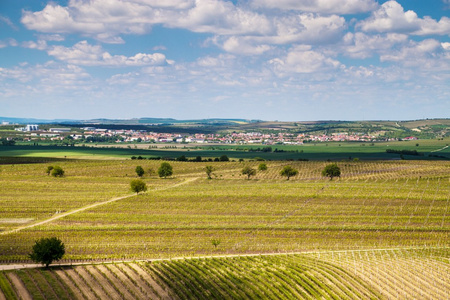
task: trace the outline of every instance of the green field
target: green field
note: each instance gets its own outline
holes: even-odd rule
[[[268,160],[296,160],[300,159],[317,160],[330,160],[337,161],[358,158],[362,160],[389,160],[402,158],[399,154],[386,153],[386,149],[417,151],[424,156],[403,155],[403,159],[410,160],[424,159],[433,160],[450,160],[450,138],[440,140],[436,139],[412,141],[366,143],[356,142],[349,142],[309,143],[302,145],[270,145],[272,152],[257,152],[248,150],[267,147],[266,145],[197,145],[191,144],[183,145],[177,144],[157,145],[155,149],[147,149],[156,145],[148,144],[124,145],[93,145],[89,147],[78,146],[74,147],[21,145],[10,147],[0,146],[0,157],[50,157],[84,159],[107,159],[130,158],[134,156],[141,156],[145,158],[158,157],[175,159],[183,155],[190,159],[200,155],[203,159],[219,157],[226,154],[230,159],[240,159],[251,160],[259,157]],[[165,149],[165,147],[174,147],[177,149]],[[441,157],[429,157],[430,154]]]
[[[143,260],[135,263],[124,263],[0,272],[0,290],[12,299],[25,292],[35,298],[65,295],[67,299],[81,299],[90,294],[97,298],[215,298],[219,299],[254,298],[285,299],[312,298],[338,299],[377,298],[440,298],[450,292],[449,264],[450,216],[450,162],[417,160],[338,162],[342,172],[341,178],[330,181],[320,175],[327,161],[267,161],[268,171],[260,171],[248,181],[240,172],[244,166],[258,167],[259,162],[171,162],[175,176],[161,180],[155,173],[161,162],[146,160],[54,160],[50,158],[34,159],[26,156],[19,158],[3,158],[7,164],[0,165],[0,262],[12,264],[29,262],[27,256],[36,238],[56,236],[65,243],[67,251],[62,263]],[[137,177],[134,170],[137,165],[142,165],[147,172],[143,179],[150,189],[144,194],[134,196],[129,190],[129,182]],[[67,172],[64,178],[54,178],[44,173],[47,165],[59,165]],[[299,174],[288,181],[278,174],[284,165],[290,165],[299,170]],[[206,179],[205,165],[212,165],[216,170],[212,180]],[[101,288],[88,285],[93,280],[101,281]],[[220,241],[215,247],[212,240]],[[49,222],[33,226],[42,221]]]

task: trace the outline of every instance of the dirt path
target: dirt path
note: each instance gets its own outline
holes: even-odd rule
[[[432,153],[442,151],[448,148],[450,146],[446,146],[440,149],[429,152]]]
[[[0,232],[0,235],[5,235],[18,232],[22,230],[27,229],[46,224],[65,217],[74,214],[87,210],[100,206],[108,204],[117,201],[136,196],[134,193],[132,194],[115,198],[105,201],[96,203],[89,205],[70,211],[59,214],[52,217],[48,219],[35,223],[19,227],[11,230]],[[179,186],[187,184],[198,179],[198,177],[187,179],[185,181],[166,187],[161,188],[149,191],[148,193],[166,190],[178,187]]]

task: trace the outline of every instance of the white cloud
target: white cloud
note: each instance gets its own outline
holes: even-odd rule
[[[71,0],[66,8],[62,6],[50,3],[41,11],[36,12],[24,11],[21,21],[28,29],[36,30],[40,32],[64,34],[69,33],[79,33],[88,36],[92,36],[100,40],[107,42],[117,43],[122,41],[116,39],[115,36],[122,33],[129,34],[142,34],[148,32],[150,28],[148,20],[142,19],[146,16],[150,21],[152,18],[152,12],[149,8],[135,3],[112,0],[77,1]]]
[[[69,88],[72,84],[77,87],[80,83],[84,83],[92,77],[79,67],[72,65],[61,65],[51,61],[44,64],[30,65],[27,64],[22,67],[6,68],[0,68],[0,82],[4,79],[12,79],[22,83],[27,83],[32,81],[36,81],[47,84],[57,86],[63,85]]]
[[[53,56],[60,60],[65,61],[71,64],[90,66],[110,66],[115,67],[134,66],[163,65],[167,63],[165,55],[160,53],[149,54],[139,53],[132,57],[128,57],[121,55],[113,55],[103,50],[101,46],[94,46],[87,43],[87,41],[82,41],[69,48],[62,46],[53,46],[48,50],[48,54]]]
[[[426,70],[435,72],[434,76],[437,78],[439,72],[450,72],[450,57],[449,53],[446,53],[447,45],[433,39],[429,39],[419,42],[409,41],[409,43],[400,49],[380,56],[380,60],[383,61],[395,62],[405,67],[412,67],[416,69],[416,71],[421,70]]]
[[[273,49],[275,45],[283,45],[292,43],[311,44],[327,44],[332,43],[339,39],[346,26],[345,19],[336,15],[328,16],[320,16],[309,13],[308,14],[292,15],[284,17],[277,17],[272,20],[274,30],[264,35],[224,36],[217,36],[210,40],[216,45],[226,51],[231,53],[249,55],[256,55],[264,53]]]
[[[398,2],[390,0],[386,2],[376,11],[369,18],[358,23],[356,27],[368,32],[390,32],[409,33],[415,35],[450,35],[450,18],[442,17],[439,22],[438,22],[430,17],[419,18],[415,12],[411,10],[405,12],[402,6]]]
[[[206,32],[223,35],[261,34],[265,34],[273,29],[268,19],[263,15],[247,10],[242,9],[229,2],[214,0],[197,0],[194,7],[184,12],[172,19],[165,21],[166,25],[170,27],[176,27],[188,29],[195,32]]]
[[[26,41],[21,43],[21,46],[25,48],[41,50],[46,50],[48,46],[45,40],[38,40],[37,42],[31,41]]]
[[[0,40],[0,49],[3,48],[10,46],[14,47],[17,46],[18,46],[18,42],[14,39],[10,38],[11,39],[8,39],[4,41]]]
[[[340,62],[331,58],[326,56],[320,52],[314,51],[309,47],[303,46],[299,46],[290,50],[285,57],[272,59],[269,63],[273,66],[274,71],[278,74],[282,76],[292,73],[305,73],[326,72],[331,70],[335,70],[342,66]]]
[[[343,41],[342,52],[349,57],[363,59],[371,57],[377,54],[383,53],[390,52],[395,45],[406,43],[408,39],[407,35],[402,34],[390,33],[383,35],[367,35],[361,32],[351,33],[349,32],[344,36]]]
[[[312,12],[334,14],[352,14],[371,11],[377,8],[378,5],[376,1],[372,0],[308,0],[304,1],[298,0],[254,0],[250,3],[257,7],[263,7],[287,10],[297,10],[307,12]]]
[[[129,2],[114,0],[107,0],[77,1],[71,0],[67,7],[50,3],[41,11],[33,12],[23,11],[22,22],[27,28],[42,32],[62,34],[69,33],[76,33],[94,38],[100,41],[108,43],[124,43],[121,34],[141,34],[148,33],[154,24],[161,24],[166,27],[187,29],[193,32],[211,33],[217,36],[217,44],[225,50],[237,54],[242,47],[244,54],[254,54],[266,52],[272,44],[285,44],[295,42],[310,43],[328,43],[339,38],[342,31],[346,28],[345,19],[337,15],[324,16],[310,13],[296,14],[292,13],[282,16],[274,16],[261,14],[236,5],[229,1],[213,0],[202,0],[190,1],[174,0],[167,2],[148,0],[137,0]]]

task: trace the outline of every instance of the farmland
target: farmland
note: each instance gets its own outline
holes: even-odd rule
[[[337,142],[309,143],[302,145],[271,145],[272,152],[256,151],[266,146],[262,145],[189,144],[148,144],[144,143],[128,144],[89,144],[72,147],[43,145],[37,146],[28,144],[9,147],[0,147],[0,157],[34,157],[80,159],[89,159],[94,160],[103,159],[128,159],[132,157],[159,158],[175,159],[183,155],[191,159],[199,156],[204,159],[215,158],[226,155],[231,159],[237,160],[239,159],[252,160],[256,158],[262,158],[268,160],[332,160],[337,161],[357,158],[361,160],[390,160],[394,159],[417,160],[450,160],[449,137],[441,140],[434,139],[415,141],[401,141],[366,143],[362,142]],[[419,155],[402,155],[395,153],[387,153],[386,150],[406,151],[417,151]]]
[[[449,291],[449,238],[450,164],[446,161],[338,161],[343,176],[331,181],[321,176],[321,171],[327,163],[318,161],[267,161],[268,170],[259,172],[249,180],[240,172],[244,166],[258,167],[259,162],[171,162],[175,176],[162,180],[154,174],[161,161],[116,160],[64,160],[25,164],[9,164],[0,166],[0,260],[4,263],[24,263],[33,243],[37,238],[55,236],[61,238],[67,247],[63,263],[123,261],[137,261],[133,262],[56,268],[49,270],[8,271],[0,274],[7,293],[7,286],[25,285],[25,290],[36,298],[48,288],[59,296],[58,288],[69,298],[83,298],[84,293],[120,298],[122,293],[138,298],[147,295],[174,298],[192,297],[197,298],[274,298],[282,293],[284,298],[347,298],[381,298],[385,297],[414,298],[438,298]],[[129,182],[136,178],[135,165],[142,165],[147,172],[143,179],[149,188],[145,194],[133,195],[129,190]],[[46,175],[45,170],[49,164],[59,165],[67,172],[64,178],[56,178]],[[284,165],[290,165],[299,170],[299,174],[288,181],[278,174]],[[101,278],[103,288],[88,286],[89,277]],[[204,169],[207,164],[215,168],[213,179],[208,181]],[[408,272],[408,280],[389,271]],[[32,226],[46,220],[51,220],[40,225]],[[146,285],[136,284],[142,279]],[[243,294],[232,294],[238,290]]]

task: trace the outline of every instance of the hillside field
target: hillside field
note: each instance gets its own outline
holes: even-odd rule
[[[4,297],[13,299],[23,293],[34,298],[103,298],[194,298],[198,299],[277,298],[296,299],[300,298],[353,299],[363,298],[442,299],[450,293],[449,263],[450,217],[450,163],[446,161],[418,161],[414,160],[338,162],[342,172],[341,178],[330,181],[320,175],[327,162],[315,161],[266,161],[268,169],[250,178],[240,174],[244,165],[258,169],[259,162],[170,162],[174,170],[172,178],[160,179],[155,173],[161,162],[145,160],[65,160],[42,162],[33,163],[14,163],[14,158],[0,168],[0,263],[5,264],[29,263],[27,256],[36,238],[57,236],[66,244],[66,254],[61,263],[75,264],[86,261],[88,265],[55,267],[49,270],[31,269],[0,272],[0,287]],[[137,177],[134,170],[138,164],[147,171],[143,178],[150,190],[137,196],[129,191],[129,182]],[[44,173],[47,165],[59,165],[67,172],[64,178],[54,178]],[[278,173],[287,164],[299,170],[299,174],[287,180]],[[215,168],[213,179],[208,181],[204,169],[207,164]],[[93,277],[101,283],[100,287],[89,285]]]

